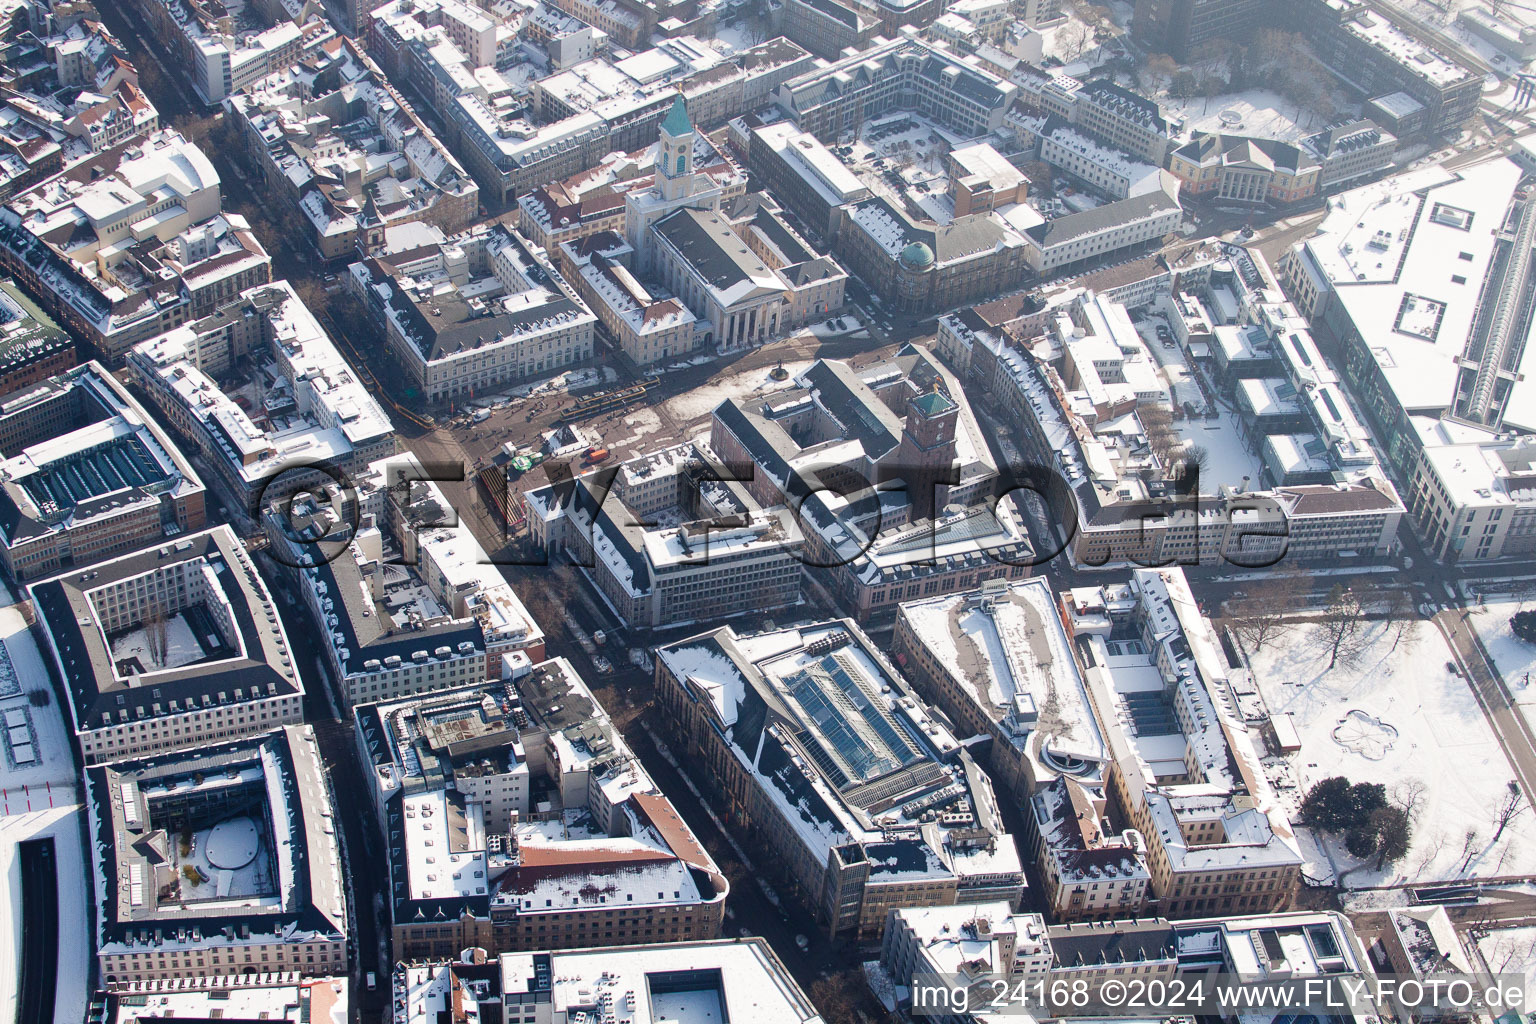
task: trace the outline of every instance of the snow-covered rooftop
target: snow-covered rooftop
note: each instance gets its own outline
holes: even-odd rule
[[[546,991],[554,1012],[571,1020],[603,1020],[620,1012],[633,1024],[717,1024],[734,1019],[759,1024],[819,1024],[820,1015],[763,939],[753,939],[709,942],[673,943],[622,948],[504,954],[500,959],[501,996],[513,1004]]]
[[[1052,770],[1072,761],[1099,762],[1105,758],[1104,739],[1054,604],[1048,579],[1035,578],[984,587],[980,590],[906,602],[898,612],[904,624],[987,717],[1002,724],[1004,733],[1038,759],[1043,753],[1055,756],[1047,762]]]
[[[957,877],[1021,877],[1016,850],[998,822],[992,788],[939,714],[927,707],[872,643],[849,619],[740,637],[728,627],[658,648],[656,654],[677,682],[703,697],[728,733],[735,753],[783,819],[820,864],[833,846],[859,843],[881,880]],[[991,838],[977,843],[977,832]]]

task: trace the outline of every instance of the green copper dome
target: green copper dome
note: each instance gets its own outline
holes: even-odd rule
[[[900,259],[903,265],[915,269],[925,269],[933,265],[935,261],[934,253],[929,246],[921,242],[913,242],[904,247],[901,252]]]
[[[691,133],[693,129],[686,110],[686,106],[683,98],[680,93],[676,98],[669,112],[661,125],[661,130],[671,136],[676,137]]]

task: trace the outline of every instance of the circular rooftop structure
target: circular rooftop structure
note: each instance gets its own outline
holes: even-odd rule
[[[251,817],[242,815],[216,824],[209,832],[204,841],[204,854],[210,865],[217,869],[237,870],[245,867],[254,861],[260,849],[260,836],[256,823]]]
[[[901,262],[904,266],[915,269],[926,269],[934,264],[935,258],[932,249],[923,242],[912,242],[903,248],[900,255]]]

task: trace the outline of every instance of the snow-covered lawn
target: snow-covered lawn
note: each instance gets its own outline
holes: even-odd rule
[[[727,21],[722,24],[717,22],[715,33],[715,42],[721,45],[723,52],[734,53],[748,49],[762,41],[761,33],[754,33],[744,19]]]
[[[1295,103],[1270,90],[1256,88],[1209,98],[1180,99],[1164,95],[1159,97],[1165,116],[1171,120],[1181,117],[1186,119],[1186,130],[1251,135],[1293,142],[1326,126],[1327,118],[1309,111],[1298,111]]]
[[[718,405],[728,399],[766,393],[794,386],[793,378],[811,365],[810,360],[783,363],[789,375],[784,381],[775,381],[770,376],[771,367],[763,367],[734,374],[713,380],[665,402],[666,411],[681,424],[706,419]]]
[[[1174,420],[1172,426],[1181,438],[1192,445],[1204,448],[1208,454],[1208,462],[1201,471],[1201,492],[1211,494],[1223,485],[1239,486],[1247,477],[1250,482],[1259,481],[1262,470],[1259,460],[1245,447],[1241,428],[1236,416],[1223,408],[1218,419],[1188,418]]]
[[[165,621],[164,651],[162,655],[157,652],[148,627],[140,626],[112,640],[112,655],[114,662],[137,661],[140,671],[149,673],[176,668],[202,660],[207,654],[184,614],[178,614]]]
[[[1497,974],[1509,974],[1522,975],[1527,979],[1526,992],[1526,1008],[1536,1005],[1536,927],[1523,927],[1492,930],[1477,936],[1475,943],[1478,953],[1490,972]]]
[[[1386,622],[1367,622],[1369,644],[1354,664],[1328,669],[1328,654],[1308,642],[1306,624],[1296,624],[1286,638],[1251,656],[1254,671],[1271,716],[1289,715],[1302,743],[1286,766],[1296,788],[1285,791],[1293,812],[1304,792],[1322,778],[1339,775],[1356,782],[1384,783],[1390,800],[1405,801],[1410,790],[1421,789],[1414,811],[1413,836],[1409,854],[1377,871],[1374,858],[1361,865],[1334,838],[1324,840],[1342,884],[1351,887],[1536,873],[1536,816],[1528,806],[1512,820],[1497,843],[1492,845],[1494,809],[1505,799],[1513,773],[1466,682],[1448,668],[1453,653],[1430,623],[1419,623],[1416,642],[1400,644],[1395,652]]]
[[[1490,600],[1482,607],[1472,607],[1472,619],[1479,636],[1509,692],[1532,727],[1536,729],[1536,646],[1516,638],[1511,631],[1510,619],[1517,611],[1536,608],[1536,601]]]
[[[1078,17],[1064,4],[1061,11],[1067,16],[1055,24],[1040,27],[1044,56],[1058,58],[1068,66],[1059,70],[1068,74],[1074,74],[1073,63],[1083,63],[1082,71],[1090,70],[1099,57],[1098,46],[1093,34],[1093,27]]]

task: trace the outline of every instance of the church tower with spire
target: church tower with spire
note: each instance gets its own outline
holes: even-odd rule
[[[661,125],[657,165],[656,184],[663,200],[672,201],[688,197],[693,193],[694,151],[697,135],[689,119],[683,97],[679,94]]]
[[[660,125],[653,184],[650,188],[637,189],[626,194],[625,238],[635,252],[639,270],[650,271],[654,264],[651,226],[678,209],[686,208],[719,211],[722,189],[706,176],[695,172],[695,153],[700,137],[690,120],[683,97],[679,93]]]

